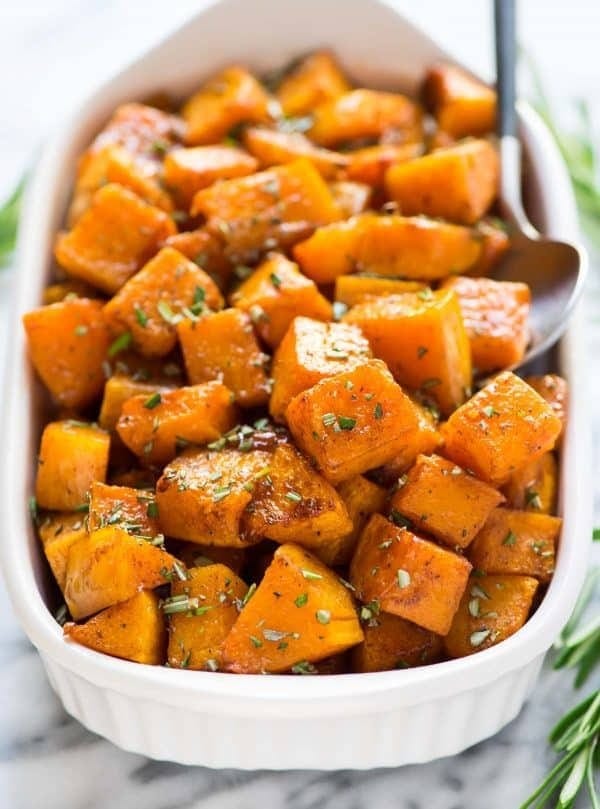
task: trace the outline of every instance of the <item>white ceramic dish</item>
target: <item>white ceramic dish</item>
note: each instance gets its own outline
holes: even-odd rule
[[[533,688],[545,653],[570,614],[584,575],[591,522],[589,469],[580,339],[575,322],[560,346],[559,370],[569,378],[572,392],[570,416],[562,462],[561,501],[564,529],[555,577],[540,608],[522,630],[502,644],[473,656],[420,669],[326,677],[238,676],[148,667],[114,659],[66,642],[45,603],[46,568],[27,511],[44,399],[28,365],[19,314],[36,306],[51,268],[51,244],[64,212],[76,157],[117,103],[143,97],[162,87],[177,94],[192,90],[208,74],[229,62],[246,62],[259,71],[276,67],[299,53],[327,44],[337,52],[352,75],[366,84],[414,89],[426,65],[443,55],[434,44],[383,3],[373,0],[345,0],[342,11],[339,0],[306,0],[283,3],[278,0],[224,0],[208,6],[156,48],[96,92],[46,150],[28,189],[19,244],[19,280],[3,421],[3,536],[0,550],[3,570],[17,616],[41,656],[51,683],[69,713],[91,729],[124,748],[155,758],[215,767],[357,769],[425,761],[455,753],[495,733],[516,715]],[[577,237],[575,205],[565,171],[548,132],[530,110],[522,108],[523,134],[530,159],[528,186],[531,211],[545,232],[567,239]]]

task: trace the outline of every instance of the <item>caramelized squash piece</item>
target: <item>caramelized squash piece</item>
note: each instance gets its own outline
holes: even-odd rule
[[[256,407],[268,402],[270,388],[265,367],[268,358],[261,350],[254,333],[250,316],[238,309],[226,309],[221,312],[210,314],[197,321],[186,319],[178,324],[177,331],[190,381],[195,384],[217,379],[221,380],[232,392],[236,402],[244,407]]]
[[[143,396],[147,399],[155,393],[165,393],[172,388],[165,386],[158,386],[154,383],[139,381],[129,376],[118,374],[111,377],[106,381],[102,403],[98,420],[99,426],[106,430],[115,431],[122,409],[123,405],[127,400],[137,396]]]
[[[442,430],[445,441],[443,453],[448,458],[494,486],[502,486],[508,481],[513,473],[553,448],[562,428],[560,420],[549,405],[525,382],[510,372],[503,372],[451,415]]]
[[[321,321],[329,321],[332,317],[331,304],[319,291],[315,284],[300,273],[296,264],[290,261],[281,253],[272,253],[235,292],[231,297],[232,305],[248,314],[254,323],[257,334],[272,348],[277,347],[281,342],[294,318],[299,315]]]
[[[177,449],[188,444],[205,444],[216,440],[236,423],[237,413],[232,401],[231,391],[223,384],[216,380],[211,382],[154,393],[149,396],[141,395],[129,399],[123,404],[116,429],[123,442],[133,452],[148,463],[164,464],[175,456]]]
[[[381,515],[374,514],[364,529],[350,567],[350,580],[360,600],[369,607],[399,616],[437,634],[444,635],[448,632],[467,583],[471,566],[466,559],[417,536],[407,529],[394,524]]]
[[[357,305],[343,317],[345,322],[358,326],[368,340],[374,355],[385,361],[397,381],[402,385],[417,390],[434,400],[445,415],[465,401],[472,383],[470,347],[457,298],[452,291],[444,290],[432,292],[425,290],[421,292],[374,298]]]
[[[69,232],[59,233],[55,247],[55,256],[58,263],[72,275],[85,281],[112,295],[156,252],[161,242],[176,231],[173,220],[163,211],[146,203],[130,191],[114,183],[102,187],[94,194],[89,207]]]
[[[209,451],[187,450],[166,466],[156,488],[161,524],[164,532],[169,536],[207,545],[230,547],[246,547],[255,540],[242,535],[242,519],[246,517],[245,510],[252,498],[253,484],[263,475],[268,474],[272,454],[258,449],[247,452],[228,449],[214,452]]]
[[[64,627],[65,636],[73,641],[96,651],[119,658],[150,665],[162,665],[165,659],[166,634],[165,623],[157,594],[150,591],[142,591],[126,601],[109,607],[91,618],[83,624],[67,623]]]
[[[185,124],[179,117],[152,106],[134,102],[130,102],[118,106],[107,124],[97,136],[89,149],[96,152],[108,144],[116,144],[126,149],[128,153],[146,161],[148,167],[154,167],[157,172],[164,154],[182,139]]]
[[[445,650],[450,657],[464,657],[499,643],[515,633],[527,621],[538,586],[536,579],[521,575],[493,576],[472,576],[466,589],[449,632],[444,639]]]
[[[469,558],[475,568],[491,574],[520,574],[534,577],[543,582],[548,582],[554,570],[557,543],[562,524],[561,518],[545,514],[501,508],[497,508],[489,515],[488,519],[470,547]]]
[[[205,309],[220,309],[223,305],[223,298],[212,278],[203,270],[172,247],[164,247],[137,273],[119,291],[104,307],[104,315],[115,335],[126,331],[130,333],[134,347],[145,356],[164,356],[173,350],[177,342],[175,323],[191,310],[192,319]]]
[[[211,564],[189,570],[187,579],[173,581],[171,588],[171,598],[165,602],[164,609],[169,615],[168,663],[170,667],[214,671],[220,667],[222,655],[221,650],[222,644],[238,617],[238,607],[248,590],[247,585],[229,568],[222,564]]]
[[[166,240],[165,245],[173,248],[195,263],[213,278],[221,289],[225,289],[229,280],[232,270],[232,266],[223,253],[223,246],[218,236],[203,228],[190,231],[184,231],[171,236]]]
[[[373,297],[380,297],[393,294],[402,294],[406,292],[417,292],[425,289],[425,284],[417,281],[408,281],[400,279],[374,276],[368,275],[343,275],[338,277],[335,282],[335,300],[344,304],[349,308],[366,301]]]
[[[430,534],[447,545],[463,549],[469,545],[483,526],[492,510],[504,501],[504,497],[496,490],[466,472],[451,462],[436,455],[431,456],[419,455],[415,464],[399,483],[399,487],[392,497],[390,503],[392,514],[397,513],[407,518],[416,530]]]
[[[313,122],[307,133],[312,140],[323,146],[329,147],[364,138],[377,138],[386,133],[392,133],[396,142],[413,142],[422,140],[422,112],[418,104],[403,95],[362,88],[350,91],[336,98],[321,103],[312,110]]]
[[[83,510],[87,503],[87,495],[90,487],[94,481],[105,481],[108,463],[110,439],[109,434],[93,425],[69,420],[49,422],[43,430],[38,457],[35,494],[38,505],[42,508],[68,511]]]
[[[290,431],[299,447],[313,459],[326,478],[335,484],[376,467],[394,458],[410,434],[419,429],[417,410],[412,401],[394,381],[384,363],[373,360],[350,371],[324,379],[294,398],[287,407],[286,416]]]
[[[84,514],[75,512],[59,512],[47,514],[43,519],[39,527],[39,535],[42,542],[44,553],[61,592],[64,588],[68,555],[71,544],[88,535],[87,531]]]
[[[439,128],[458,139],[468,136],[481,136],[495,131],[496,105],[496,93],[484,83],[474,78],[460,67],[447,63],[439,63],[429,68],[425,76],[423,94],[426,103],[435,115]]]
[[[270,118],[268,110],[269,98],[262,86],[244,67],[231,66],[214,76],[186,101],[182,109],[182,115],[186,123],[185,142],[189,145],[211,144],[224,138],[236,125],[246,122],[266,122]]]
[[[460,224],[472,225],[488,211],[496,196],[498,188],[499,162],[496,150],[488,141],[474,139],[443,149],[413,160],[393,165],[386,171],[385,182],[388,196],[397,202],[405,215],[423,214],[433,217],[441,217]]]
[[[372,615],[363,627],[365,641],[352,650],[353,671],[360,672],[386,671],[426,665],[437,662],[442,659],[443,649],[443,641],[440,636],[390,613],[378,612],[374,615],[372,606],[363,609],[365,615]]]
[[[568,384],[565,379],[555,374],[546,374],[538,376],[529,376],[525,378],[525,382],[531,387],[549,404],[556,416],[560,419],[562,426],[562,432],[566,428],[568,413]]]
[[[300,132],[285,132],[263,128],[252,127],[245,130],[242,137],[245,148],[258,160],[261,167],[265,168],[292,162],[300,158],[305,158],[310,161],[324,179],[332,179],[338,174],[339,170],[348,165],[349,159],[346,155],[318,147]]]
[[[283,78],[276,92],[276,96],[286,116],[302,116],[311,113],[316,105],[335,98],[350,90],[350,85],[332,55],[326,51],[318,51],[308,55],[303,59]]]
[[[93,402],[101,392],[105,380],[103,368],[110,342],[110,335],[103,315],[101,302],[84,298],[73,298],[27,312],[22,319],[26,333],[29,355],[35,369],[56,402],[66,407],[81,408]]]
[[[372,357],[367,341],[357,327],[339,323],[323,323],[304,317],[297,317],[293,321],[274,356],[272,370],[273,388],[269,406],[270,412],[276,421],[284,421],[287,406],[294,397],[324,378],[350,370],[368,361]]]
[[[398,215],[379,216],[372,213],[366,213],[353,219],[319,228],[310,238],[296,245],[292,251],[303,272],[318,283],[334,282],[339,276],[359,271],[385,276],[424,280],[437,280],[450,274],[465,271],[476,262],[481,250],[479,241],[470,229],[420,217],[406,217]]]
[[[294,673],[306,673],[312,670],[311,664],[342,652],[360,642],[363,636],[350,594],[334,573],[306,551],[293,544],[285,544],[275,552],[273,559],[256,591],[244,607],[223,645],[223,660],[226,670],[238,673],[282,672],[290,669]]]
[[[531,297],[529,287],[523,283],[497,281],[487,278],[472,278],[460,276],[446,280],[441,287],[445,289],[452,289],[457,296],[470,344],[473,365],[478,371],[487,372],[518,365],[523,358],[529,339],[528,317]]]
[[[242,149],[224,145],[214,145],[174,149],[167,154],[164,161],[164,181],[184,210],[188,210],[195,193],[219,180],[230,179],[252,174],[258,167],[258,161]]]
[[[107,526],[115,526],[121,528],[131,534],[151,540],[157,537],[160,533],[160,526],[158,518],[158,510],[154,493],[148,490],[142,490],[120,485],[107,485],[96,480],[90,488],[88,523],[89,531],[94,531]]]
[[[360,474],[340,483],[337,489],[338,493],[345,505],[352,523],[352,530],[348,532],[327,557],[321,554],[324,561],[332,566],[345,565],[349,563],[365,525],[372,514],[383,511],[387,498],[387,491]]]
[[[394,164],[419,157],[423,151],[423,145],[418,142],[413,143],[399,144],[390,143],[361,148],[350,152],[348,156],[350,161],[345,173],[348,179],[377,187],[382,186],[387,169]]]
[[[75,620],[80,620],[115,604],[125,602],[142,590],[153,589],[167,582],[173,575],[173,566],[177,560],[163,549],[143,539],[134,537],[120,528],[109,526],[92,533],[72,545],[68,556],[64,594],[69,611]]]
[[[553,514],[556,509],[558,482],[558,465],[555,455],[551,452],[547,452],[528,463],[513,474],[503,488],[508,504],[513,508],[522,510],[533,511],[545,514]]]

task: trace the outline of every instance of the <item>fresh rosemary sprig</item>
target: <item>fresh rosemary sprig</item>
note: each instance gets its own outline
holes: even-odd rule
[[[15,246],[22,195],[25,185],[26,179],[24,176],[18,184],[8,199],[0,209],[0,267],[5,266],[13,251]]]

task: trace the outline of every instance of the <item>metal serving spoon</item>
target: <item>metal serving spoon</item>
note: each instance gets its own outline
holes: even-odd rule
[[[508,222],[511,238],[511,248],[493,271],[492,276],[498,280],[527,282],[530,287],[532,296],[530,316],[531,341],[521,365],[528,362],[555,343],[566,328],[569,316],[581,294],[587,269],[586,251],[577,245],[552,240],[540,234],[529,221],[523,208],[521,196],[521,145],[517,136],[516,92],[516,43],[515,0],[494,0],[496,64],[497,68],[497,128],[501,162],[499,203],[502,217]]]

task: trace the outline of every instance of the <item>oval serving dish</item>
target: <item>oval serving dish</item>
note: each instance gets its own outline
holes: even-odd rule
[[[68,712],[90,729],[126,749],[154,758],[207,766],[249,769],[363,769],[426,761],[456,753],[493,734],[515,717],[532,691],[545,654],[571,612],[585,573],[591,518],[587,427],[581,341],[575,320],[553,359],[541,370],[556,370],[568,379],[571,391],[569,421],[562,451],[560,503],[564,524],[556,572],[541,606],[520,631],[502,643],[476,655],[420,668],[367,674],[302,677],[215,674],[146,666],[114,659],[65,641],[52,613],[44,560],[28,515],[27,504],[45,400],[29,366],[19,317],[37,304],[51,268],[52,241],[64,213],[76,156],[116,105],[163,89],[177,96],[189,91],[211,72],[233,61],[244,62],[260,73],[323,44],[335,50],[348,72],[366,86],[393,86],[413,94],[426,66],[448,55],[380,0],[346,0],[343,15],[338,0],[305,0],[294,4],[268,0],[222,0],[208,5],[180,29],[96,92],[46,149],[27,191],[20,233],[18,282],[3,415],[4,446],[2,476],[5,505],[0,560],[17,617],[40,653],[50,681]],[[545,233],[568,240],[577,236],[576,211],[567,174],[549,133],[529,108],[521,107],[521,125],[528,158],[526,195],[531,216]]]

